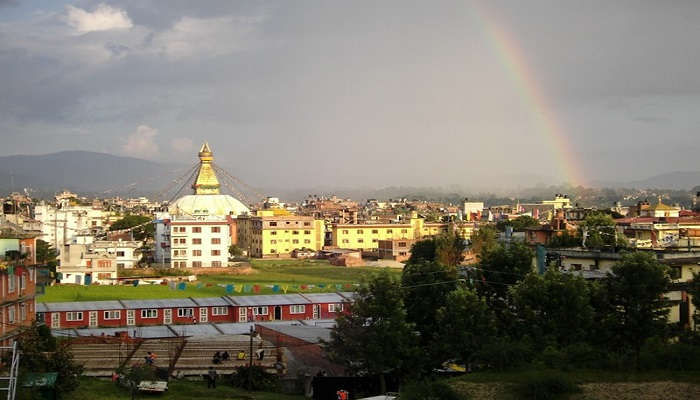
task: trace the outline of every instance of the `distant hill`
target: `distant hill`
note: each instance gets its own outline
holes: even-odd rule
[[[689,190],[694,187],[700,185],[700,171],[676,171],[654,176],[643,180],[641,180],[628,183],[629,187],[642,188],[657,188],[666,189]]]
[[[109,154],[83,151],[65,151],[42,155],[17,155],[0,157],[0,191],[7,192],[11,190],[20,191],[24,188],[32,188],[36,193],[47,194],[64,189],[86,194],[133,194],[131,195],[154,193],[165,187],[176,175],[178,167],[135,158],[117,156]]]

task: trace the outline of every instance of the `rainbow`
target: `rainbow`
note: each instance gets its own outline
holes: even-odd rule
[[[475,11],[477,23],[481,28],[484,37],[488,41],[519,92],[522,101],[530,107],[534,126],[548,144],[560,170],[560,174],[570,185],[583,185],[586,181],[578,157],[571,147],[570,143],[558,121],[554,112],[554,108],[549,105],[547,98],[518,43],[506,29],[496,24],[482,8],[475,6]]]

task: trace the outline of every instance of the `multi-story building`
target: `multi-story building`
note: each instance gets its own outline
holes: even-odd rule
[[[106,214],[104,210],[90,206],[75,206],[67,205],[63,208],[57,208],[51,205],[43,203],[36,206],[34,211],[36,220],[41,222],[42,235],[41,239],[51,244],[52,247],[60,250],[66,243],[71,243],[77,235],[87,233],[95,233],[104,230]]]
[[[231,244],[230,227],[229,229],[230,219],[224,218],[217,219],[213,218],[200,219],[181,217],[176,217],[169,222],[170,232],[171,266],[175,268],[224,267],[228,265],[229,249]]]
[[[35,318],[35,301],[37,270],[36,272],[36,242],[37,234],[23,231],[21,227],[4,221],[0,221],[0,345],[9,345],[13,339],[19,332],[21,327],[31,325]]]
[[[397,223],[377,224],[373,223],[357,224],[335,224],[331,225],[332,246],[340,248],[366,250],[375,250],[379,248],[379,240],[385,240],[393,241],[400,240],[418,240],[453,231],[468,239],[477,226],[473,223],[456,222],[452,223],[427,223],[424,218],[420,218],[417,213],[413,212],[408,223]]]
[[[238,240],[238,246],[247,251],[249,256],[258,258],[281,257],[290,257],[295,250],[308,249],[316,251],[323,248],[325,233],[325,221],[309,216],[283,215],[276,215],[270,210],[261,210],[254,216],[239,216],[237,220]]]
[[[95,249],[92,244],[69,244],[64,246],[60,256],[60,264],[56,270],[62,283],[68,283],[82,285],[88,285],[93,283],[106,284],[113,284],[118,277],[118,271],[116,259],[117,257],[114,252],[109,252],[104,249]]]

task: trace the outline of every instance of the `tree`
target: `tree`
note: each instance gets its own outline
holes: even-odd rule
[[[229,253],[230,257],[239,257],[243,255],[243,250],[235,244],[233,244],[229,246]]]
[[[695,309],[693,317],[695,326],[697,330],[697,327],[700,322],[700,273],[693,273],[693,279],[690,283],[690,286],[688,290],[688,294],[690,294],[692,299],[692,304],[694,305]]]
[[[474,291],[466,288],[460,288],[447,294],[446,304],[438,310],[437,316],[441,345],[444,349],[445,354],[453,354],[465,362],[471,362],[475,360],[475,356],[497,333],[497,327],[494,314],[483,299],[478,297]]]
[[[670,281],[667,268],[657,261],[654,254],[643,252],[623,254],[621,261],[615,264],[605,281],[605,286],[611,307],[608,319],[618,346],[625,347],[629,346],[634,350],[637,368],[639,364],[639,356],[641,347],[649,338],[660,335],[664,332],[667,322],[669,304],[663,297],[670,287]]]
[[[464,252],[466,249],[466,244],[464,239],[458,234],[445,233],[447,234],[442,234],[434,238],[435,244],[435,260],[448,268],[453,269],[461,263],[464,259]]]
[[[539,345],[537,350],[542,350],[548,345],[552,344],[564,346],[585,341],[593,322],[593,308],[590,303],[590,294],[588,285],[582,278],[569,274],[562,273],[554,269],[550,269],[542,276],[531,273],[522,281],[511,288],[511,294],[512,304],[520,326],[517,330]]]
[[[22,353],[20,368],[20,375],[29,372],[58,372],[55,389],[59,396],[66,394],[77,388],[80,382],[79,378],[83,371],[83,367],[75,362],[68,346],[59,345],[46,325],[35,323],[18,336],[18,346]]]
[[[139,240],[145,240],[148,238],[153,236],[155,230],[155,226],[149,222],[153,219],[147,216],[135,215],[126,215],[126,216],[118,220],[111,225],[109,229],[111,231],[130,229],[135,228],[132,230],[134,239]]]
[[[502,232],[504,232],[507,226],[512,226],[514,231],[521,232],[530,227],[536,227],[540,225],[538,220],[530,216],[525,215],[521,215],[512,220],[500,221],[496,224],[497,229]]]
[[[558,235],[554,235],[547,244],[548,247],[557,248],[577,247],[581,245],[581,238],[577,235],[568,231],[565,231]]]
[[[471,239],[471,249],[480,259],[498,245],[498,231],[491,225],[480,226],[476,231],[472,232]]]
[[[587,216],[580,226],[582,240],[585,247],[599,249],[606,247],[615,247],[617,243],[617,234],[615,230],[615,223],[612,217],[609,215],[601,213],[594,213]]]
[[[36,244],[36,257],[37,263],[46,265],[52,272],[55,272],[55,268],[58,263],[57,259],[58,255],[57,251],[47,242],[41,239],[37,239]]]
[[[400,285],[387,271],[383,271],[367,283],[360,286],[347,314],[343,314],[336,319],[336,325],[331,331],[331,340],[323,344],[330,360],[345,366],[350,372],[379,375],[382,386],[382,392],[386,391],[384,375],[390,371],[402,378],[417,370],[419,350],[413,324],[407,321]]]
[[[434,362],[425,366],[431,369],[438,366],[442,361],[436,353],[441,350],[434,345],[440,325],[435,311],[445,306],[448,294],[456,288],[456,270],[437,262],[421,260],[417,262],[408,262],[405,266],[402,273],[401,284],[403,288],[403,297],[408,321],[414,324],[420,335],[419,340],[421,346],[428,354],[426,359]]]

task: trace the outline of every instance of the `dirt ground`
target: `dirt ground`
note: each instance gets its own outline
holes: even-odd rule
[[[582,393],[571,396],[569,400],[681,400],[700,399],[700,385],[667,381],[654,382],[596,383],[581,384]],[[454,382],[454,387],[459,393],[466,394],[470,400],[507,400],[516,399],[510,393],[508,384],[494,383],[482,383]]]

